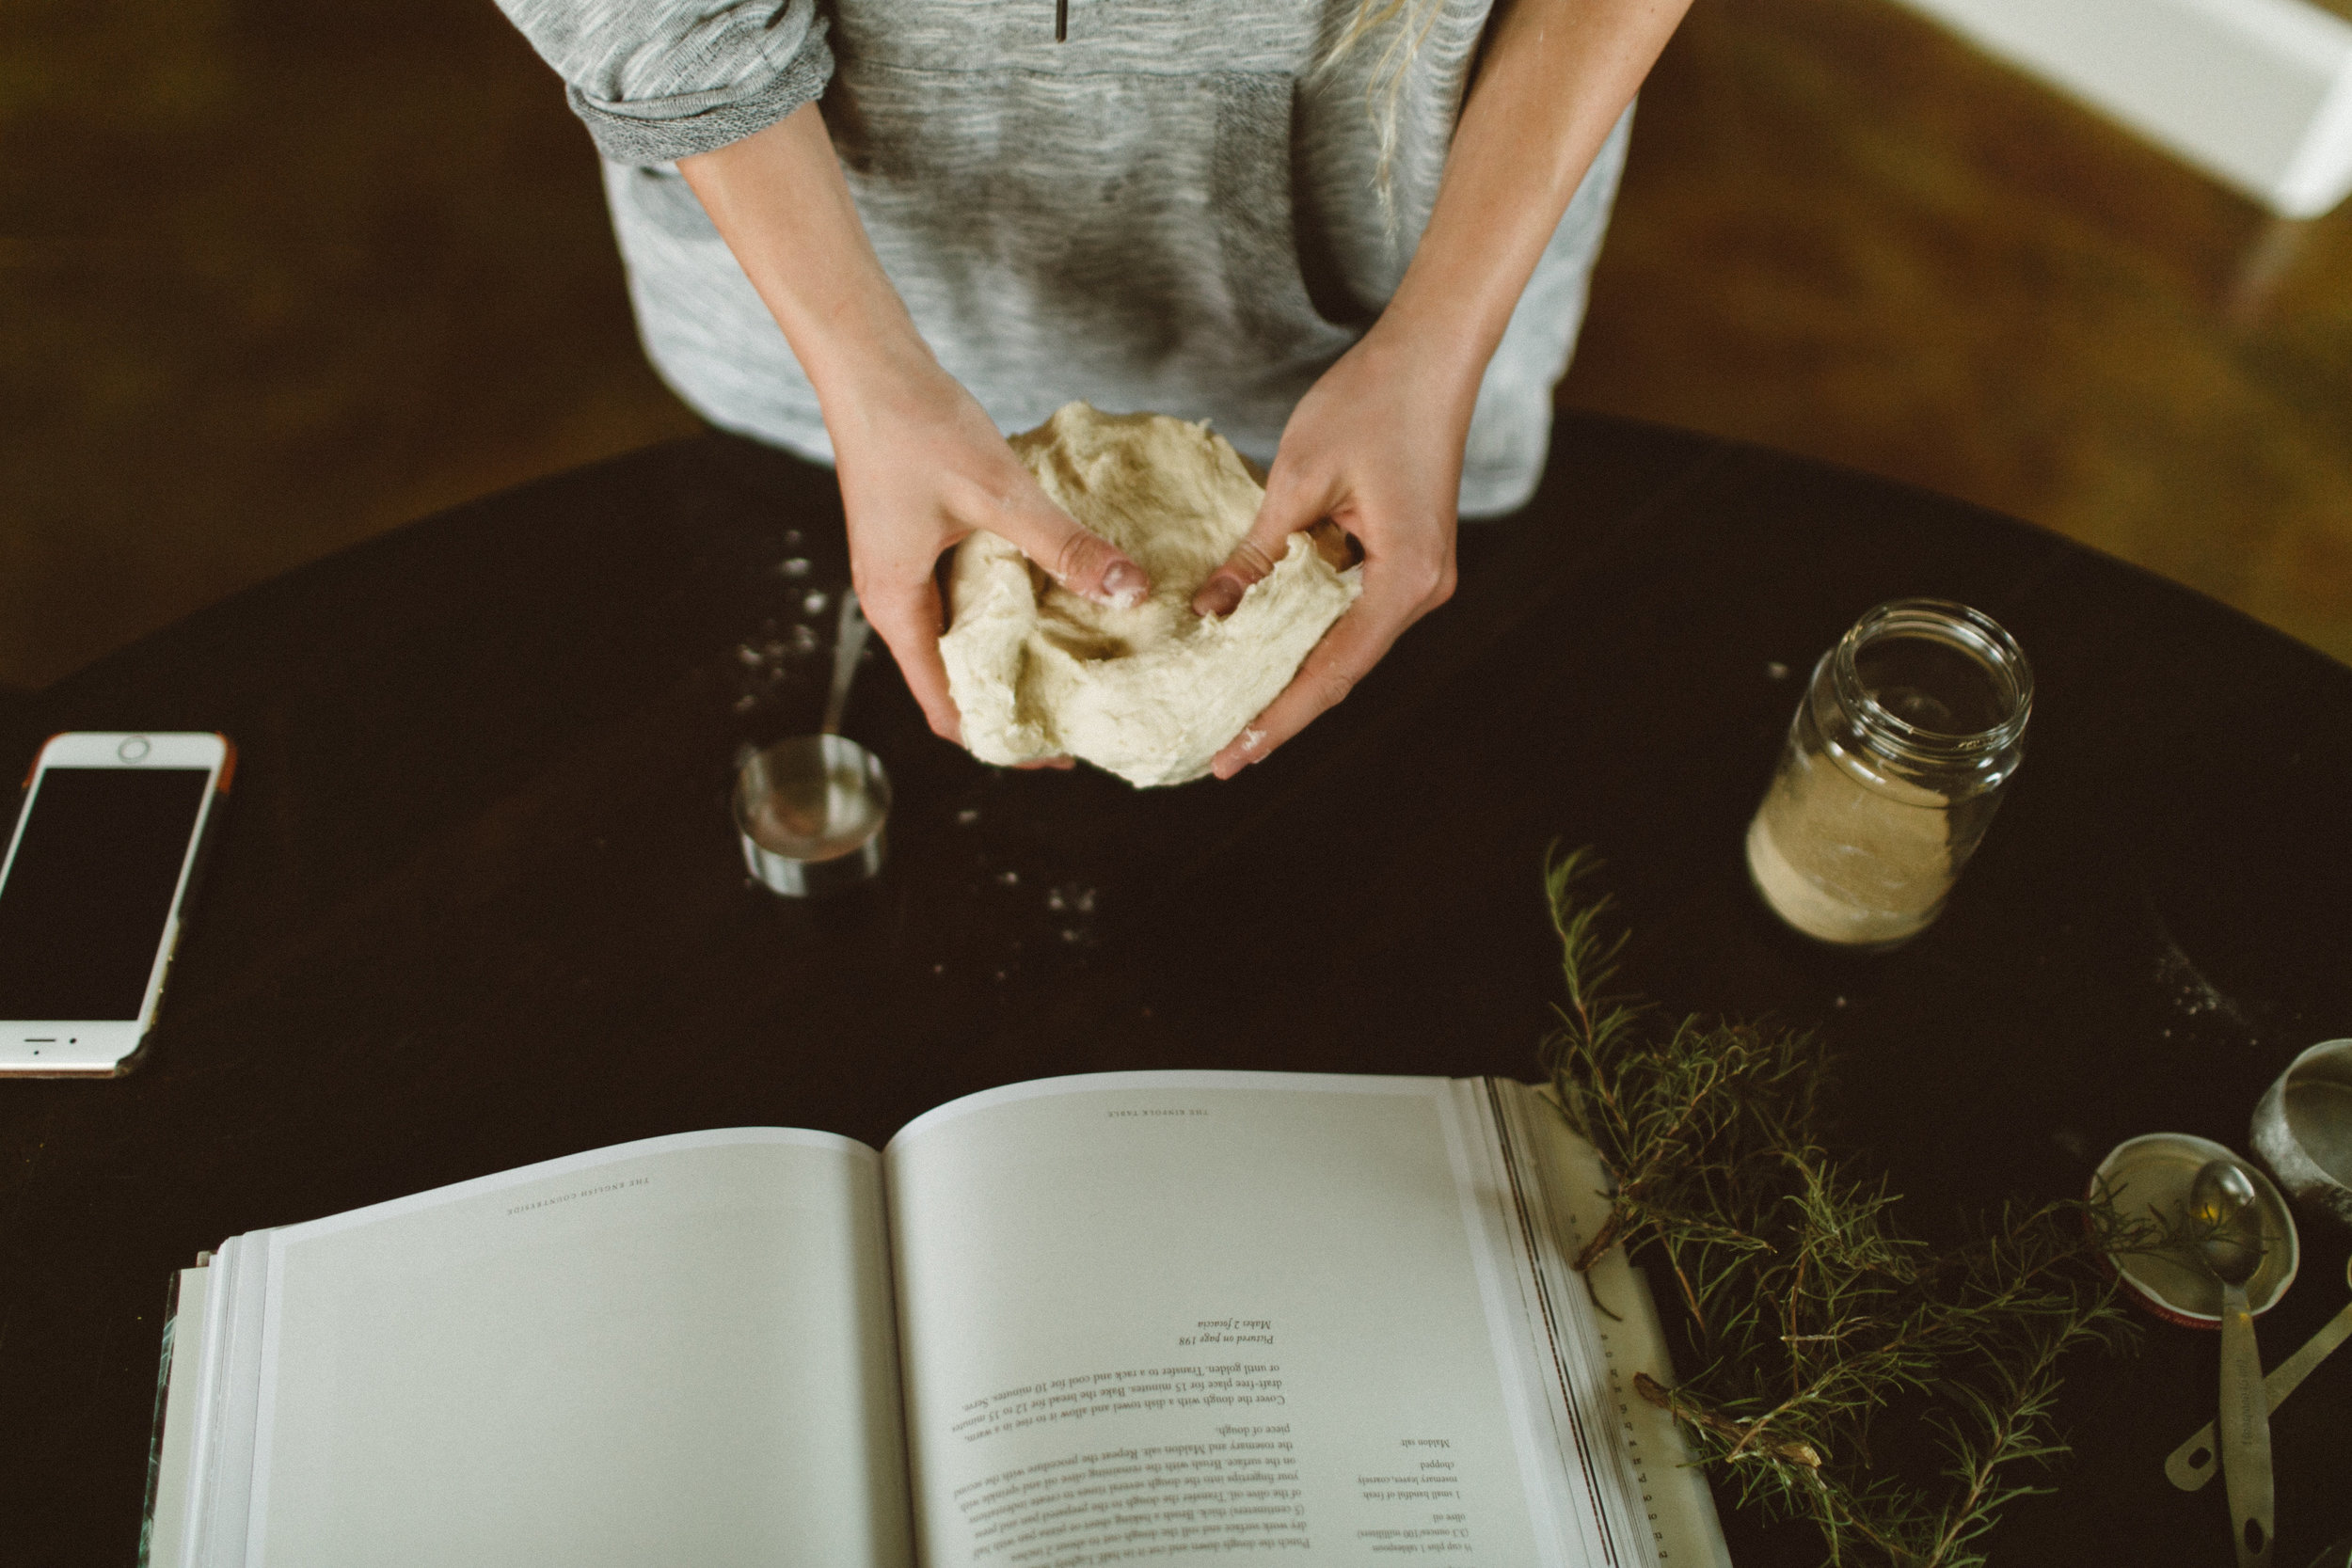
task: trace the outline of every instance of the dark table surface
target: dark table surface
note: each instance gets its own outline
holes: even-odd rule
[[[2257,1093],[2301,1047],[2352,1029],[2352,673],[2222,607],[2017,522],[1869,478],[1654,427],[1566,417],[1539,498],[1519,518],[1469,531],[1458,597],[1408,635],[1351,701],[1239,781],[1139,793],[1106,776],[993,771],[930,736],[886,658],[866,665],[846,728],[886,758],[898,796],[885,879],[838,903],[792,905],[746,883],[725,805],[738,747],[816,726],[826,657],[794,651],[802,625],[827,640],[846,559],[830,476],[721,436],[661,447],[445,514],[235,597],[35,696],[0,705],[0,762],[62,729],[221,729],[243,752],[228,827],[145,1063],[119,1082],[0,1082],[0,1559],[59,1565],[129,1562],[140,1515],[166,1275],[224,1238],[621,1140],[705,1127],[775,1123],[881,1141],[922,1109],[990,1085],[1079,1070],[1182,1067],[1533,1075],[1559,975],[1538,878],[1548,845],[1593,845],[1633,935],[1626,979],[1666,1006],[1818,1022],[1840,1058],[1837,1125],[1928,1220],[2019,1197],[2078,1196],[2101,1153],[2130,1134],[2182,1130],[2243,1147]],[[1871,603],[1915,593],[1974,603],[2019,636],[2040,681],[2026,767],[1940,925],[1897,954],[1863,959],[1818,949],[1780,928],[1747,887],[1740,839],[1812,660]],[[2136,1360],[2078,1366],[2060,1411],[2077,1452],[2051,1496],[2014,1507],[1994,1543],[2001,1562],[2227,1561],[2224,1488],[2175,1493],[2160,1462],[2214,1408],[2215,1338],[2151,1323]],[[2274,1419],[2281,1568],[2352,1528],[2352,1354],[2325,1365]],[[2272,1361],[2344,1304],[2345,1235],[2307,1218],[2301,1280],[2261,1327]],[[1741,1564],[1810,1560],[1806,1536],[1725,1517]]]

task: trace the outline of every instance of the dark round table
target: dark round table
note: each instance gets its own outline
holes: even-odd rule
[[[128,1563],[138,1533],[166,1276],[226,1237],[628,1138],[742,1123],[823,1128],[878,1144],[918,1111],[986,1085],[1076,1070],[1186,1067],[1533,1076],[1560,979],[1539,881],[1548,845],[1593,845],[1632,934],[1625,979],[1664,1006],[1817,1022],[1838,1055],[1837,1133],[1883,1166],[1927,1225],[2007,1199],[2078,1196],[2101,1153],[2130,1134],[2181,1130],[2243,1147],[2258,1092],[2303,1046],[2352,1029],[2352,672],[2218,605],[2016,521],[1864,476],[1656,427],[1566,416],[1539,498],[1519,517],[1466,531],[1461,588],[1341,708],[1239,781],[1139,793],[1106,776],[993,771],[930,736],[885,657],[865,667],[846,729],[885,757],[898,796],[885,879],[838,902],[790,905],[746,882],[725,804],[738,749],[817,724],[833,616],[847,565],[831,475],[719,435],[656,448],[438,515],[237,596],[0,712],[0,760],[61,729],[221,729],[243,752],[229,822],[146,1062],[119,1082],[0,1082],[0,1559],[54,1565]],[[1940,925],[1889,957],[1840,957],[1785,932],[1747,886],[1740,840],[1811,662],[1866,607],[1914,593],[1968,601],[2018,635],[2040,680],[2026,767]],[[2004,1563],[2226,1561],[2224,1488],[2174,1492],[2160,1463],[2215,1406],[2215,1338],[2150,1323],[2136,1359],[2075,1366],[2060,1413],[2075,1452],[2050,1494],[2014,1506],[1992,1544]],[[2280,1568],[2352,1528],[2352,1354],[2324,1366],[2274,1418]],[[2301,1280],[2261,1327],[2274,1362],[2343,1305],[2346,1235],[2307,1219]],[[1810,1535],[1725,1513],[1739,1562],[1810,1561]]]

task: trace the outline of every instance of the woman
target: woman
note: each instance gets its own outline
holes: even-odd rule
[[[1332,516],[1363,546],[1363,594],[1214,768],[1223,778],[1264,757],[1348,692],[1408,626],[1452,594],[1455,517],[1510,511],[1533,491],[1548,441],[1550,390],[1565,368],[1623,154],[1630,101],[1689,0],[500,0],[558,72],[598,145],[642,332],[656,368],[707,420],[837,467],[858,593],[937,733],[960,735],[942,663],[937,558],[976,528],[1001,534],[1074,592],[1118,600],[1148,587],[1139,566],[1050,504],[1001,439],[1072,399],[1206,420],[1269,472],[1253,530],[1193,601],[1201,614],[1226,614],[1300,528]]]

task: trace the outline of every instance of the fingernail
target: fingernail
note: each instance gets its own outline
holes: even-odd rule
[[[1116,608],[1130,609],[1141,601],[1148,590],[1148,579],[1140,568],[1130,562],[1122,560],[1113,563],[1104,573],[1104,585],[1108,601]]]
[[[1220,619],[1230,614],[1238,605],[1244,594],[1243,586],[1229,575],[1220,574],[1211,577],[1195,596],[1194,607],[1197,613]]]

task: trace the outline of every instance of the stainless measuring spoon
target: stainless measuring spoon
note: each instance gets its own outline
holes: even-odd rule
[[[2352,1336],[2352,1300],[2348,1302],[2298,1350],[2269,1371],[2264,1381],[2268,1408],[2274,1411],[2323,1360]],[[2166,1475],[2178,1489],[2198,1491],[2211,1481],[2218,1468],[2215,1424],[2210,1422],[2173,1450],[2165,1463]],[[2346,1286],[2352,1286],[2352,1261],[2346,1263]]]
[[[2187,1212],[2206,1228],[2198,1247],[2205,1266],[2222,1286],[2219,1436],[2238,1568],[2269,1568],[2274,1529],[2274,1493],[2265,1398],[2258,1347],[2245,1286],[2263,1260],[2258,1197],[2249,1177],[2233,1158],[2208,1161],[2194,1176]]]

